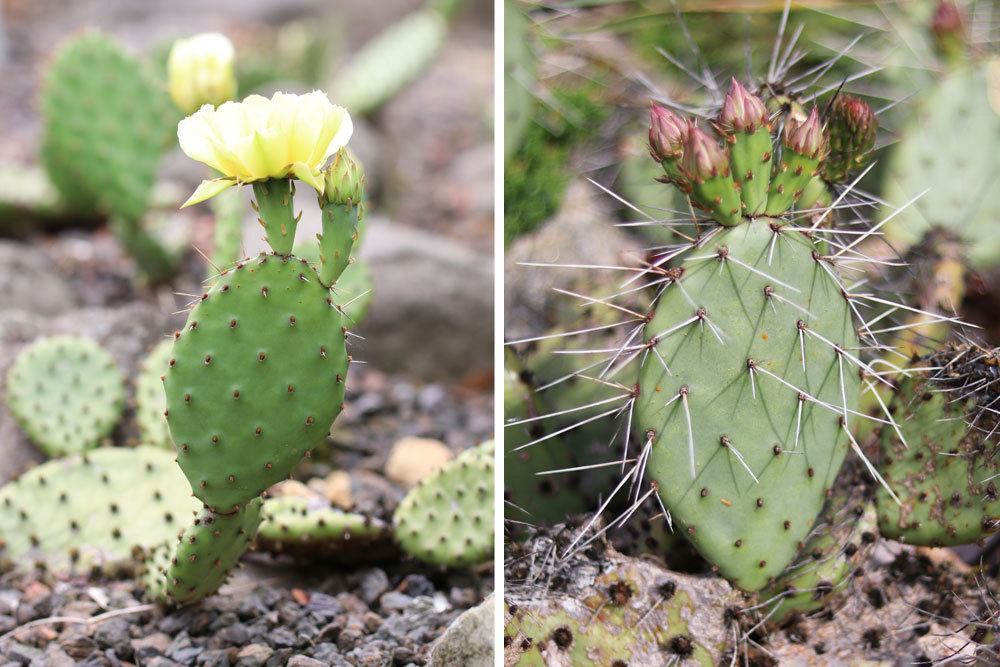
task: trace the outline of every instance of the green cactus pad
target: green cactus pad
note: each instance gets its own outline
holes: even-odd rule
[[[720,224],[728,226],[734,226],[742,222],[742,204],[738,190],[731,174],[727,173],[699,181],[692,182],[692,199],[699,203],[702,207],[711,212],[712,217]]]
[[[124,400],[124,381],[121,371],[112,357],[95,342],[89,339],[67,336],[56,336],[42,339],[21,351],[8,372],[6,398],[7,404],[18,423],[35,443],[49,455],[55,456],[82,451],[97,446],[113,429],[120,419]]]
[[[214,513],[204,508],[178,538],[176,546],[168,558],[164,550],[154,554],[147,564],[146,580],[149,598],[179,606],[196,602],[215,593],[226,580],[231,569],[251,544],[260,522],[261,500],[256,498],[235,513],[226,515]]]
[[[198,497],[214,510],[227,512],[262,493],[269,486],[287,477],[302,457],[325,438],[342,405],[348,360],[340,314],[313,269],[302,259],[263,254],[222,275],[194,309],[175,342],[165,381],[170,432],[178,451],[178,460]]]
[[[779,625],[794,613],[805,614],[822,608],[849,585],[851,576],[869,552],[877,537],[877,516],[859,466],[856,471],[850,471],[837,484],[820,517],[800,551],[798,558],[778,579],[758,595],[766,603],[762,610],[772,625]]]
[[[83,212],[95,210],[116,214],[129,221],[139,220],[146,211],[161,155],[171,140],[178,116],[166,93],[145,70],[110,38],[89,32],[71,41],[60,50],[45,78],[41,104],[46,126],[40,155],[54,184],[68,204]]]
[[[364,115],[372,112],[390,99],[411,82],[432,62],[444,42],[448,26],[445,16],[435,9],[429,8],[416,11],[404,17],[368,42],[340,69],[330,85],[331,97],[353,114]]]
[[[104,448],[39,465],[0,489],[0,560],[9,560],[17,566],[26,568],[39,563],[54,572],[86,572],[93,568],[109,568],[131,559],[135,547],[149,549],[172,540],[187,519],[200,505],[191,495],[189,485],[174,463],[172,455],[155,448],[142,446],[134,448]]]
[[[648,474],[658,481],[660,497],[699,551],[739,587],[752,591],[763,587],[792,561],[799,543],[809,533],[849,447],[841,420],[858,399],[858,370],[830,346],[835,343],[850,353],[858,344],[848,303],[802,233],[782,231],[765,218],[716,233],[683,263],[683,278],[661,296],[647,335],[670,372],[653,357],[642,369],[636,414],[640,431],[652,444]]]
[[[995,141],[1000,135],[1000,113],[990,104],[986,69],[983,65],[952,71],[936,85],[922,91],[923,96],[911,120],[899,131],[902,138],[896,145],[889,160],[883,199],[894,207],[884,207],[880,214],[882,218],[895,215],[883,228],[887,239],[899,253],[917,244],[932,227],[947,227],[967,244],[969,261],[976,268],[996,265],[1000,257],[1000,236],[996,232],[1000,219],[1000,152],[995,150]],[[896,215],[896,209],[923,192],[922,197]]]
[[[164,412],[166,408],[166,399],[163,386],[163,381],[171,354],[174,341],[164,340],[158,344],[142,362],[136,382],[136,420],[138,424],[142,443],[168,449],[173,452],[173,446]]]
[[[766,127],[760,127],[753,133],[741,131],[734,132],[730,147],[730,164],[734,180],[739,187],[745,215],[755,217],[762,214],[767,203],[771,164],[772,148],[770,130]]]
[[[406,496],[397,508],[393,519],[397,540],[403,549],[420,560],[433,564],[459,568],[491,559],[494,545],[493,516],[494,485],[493,480],[493,442],[487,442],[463,453],[424,480]]]
[[[969,428],[965,414],[974,405],[974,398],[956,402],[952,394],[941,390],[940,385],[925,378],[914,377],[904,380],[891,406],[906,443],[893,429],[886,427],[882,429],[880,470],[889,485],[902,500],[902,506],[895,504],[884,489],[876,495],[880,531],[886,537],[914,545],[946,546],[970,543],[997,531],[1000,526],[1000,498],[995,477],[1000,473],[1000,463],[995,458],[996,446],[987,442],[985,437],[997,420],[989,417],[979,423],[979,428]]]
[[[389,555],[395,551],[389,526],[382,521],[371,517],[335,509],[321,501],[317,504],[309,498],[298,496],[280,496],[263,501],[263,518],[257,535],[257,549],[277,554],[288,554],[298,558],[322,561],[327,564],[350,564],[370,562]]]

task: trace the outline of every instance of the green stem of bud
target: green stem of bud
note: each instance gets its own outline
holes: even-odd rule
[[[261,224],[265,230],[266,240],[276,254],[286,256],[291,254],[298,220],[294,213],[293,199],[295,193],[290,179],[272,179],[253,183],[253,190],[256,201],[255,207]]]
[[[351,252],[359,234],[358,225],[361,204],[347,204],[327,203],[322,210],[322,234],[317,235],[320,247],[320,257],[319,276],[321,284],[327,287],[333,286],[350,263]]]

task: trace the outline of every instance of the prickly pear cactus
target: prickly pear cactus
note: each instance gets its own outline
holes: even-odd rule
[[[883,489],[876,495],[880,533],[887,537],[915,545],[946,546],[973,542],[1000,530],[1000,494],[997,489],[1000,466],[996,459],[996,443],[990,440],[998,422],[995,413],[989,407],[998,395],[991,388],[997,373],[999,353],[964,344],[947,347],[916,366],[943,370],[914,371],[914,376],[903,381],[892,404],[901,431],[882,428],[880,471],[902,501],[901,506],[894,503]]]
[[[176,339],[166,373],[167,419],[178,454],[178,462],[191,482],[195,495],[217,512],[231,512],[290,474],[295,464],[326,437],[330,425],[341,410],[348,362],[341,314],[333,306],[330,295],[308,263],[297,258],[263,254],[223,274],[192,311],[183,330]]]
[[[435,8],[427,7],[407,15],[365,44],[339,71],[330,85],[331,95],[353,114],[363,115],[373,112],[415,79],[433,61],[444,42],[449,27],[446,16]]]
[[[39,465],[0,489],[0,560],[8,560],[18,568],[39,564],[54,572],[86,572],[95,567],[108,568],[132,559],[134,548],[150,549],[171,540],[200,504],[190,496],[190,487],[168,453],[152,447],[141,446],[134,448],[104,448]]]
[[[95,342],[89,339],[69,336],[55,336],[42,339],[21,351],[8,372],[6,384],[6,402],[18,423],[35,443],[50,456],[58,456],[95,447],[109,435],[121,417],[124,398],[124,382],[122,372],[112,357]]]
[[[877,520],[875,508],[859,467],[854,465],[852,470],[845,470],[820,516],[796,559],[784,573],[758,595],[764,602],[762,612],[771,625],[780,625],[793,614],[805,614],[822,608],[848,587],[854,572],[867,556],[877,539]]]
[[[177,539],[176,547],[168,554],[162,548],[152,555],[147,566],[146,583],[151,598],[179,605],[195,602],[215,593],[226,580],[231,569],[251,544],[260,521],[261,500],[256,498],[232,514],[218,514],[205,507]]]
[[[883,199],[894,207],[900,207],[918,195],[922,196],[892,218],[883,228],[887,239],[898,250],[903,251],[919,242],[932,227],[946,227],[967,243],[968,260],[975,267],[994,266],[1000,259],[1000,238],[995,231],[1000,222],[1000,155],[985,138],[1000,136],[1000,115],[989,99],[987,76],[988,63],[978,63],[951,71],[931,88],[922,91],[923,96],[909,122],[900,132],[902,138],[894,147],[889,162]],[[882,218],[895,214],[896,208],[884,207]]]
[[[262,511],[263,518],[257,536],[257,549],[276,554],[286,554],[299,558],[341,564],[371,562],[394,552],[391,531],[386,523],[376,518],[339,510],[309,498],[297,496],[280,496],[264,500]]]
[[[177,121],[177,113],[165,92],[140,63],[132,59],[111,38],[89,32],[75,39],[62,48],[46,77],[42,93],[42,106],[46,126],[40,156],[53,182],[69,206],[87,213],[95,211],[109,216],[112,230],[143,273],[154,283],[169,279],[175,268],[176,258],[141,221],[148,207],[161,155],[169,144]]]
[[[42,95],[45,129],[41,157],[54,183],[69,204],[84,211],[96,209],[115,214],[131,221],[139,220],[146,211],[160,157],[170,140],[177,117],[167,95],[142,67],[109,38],[95,33],[89,33],[72,40],[61,49],[45,78]]]
[[[415,557],[428,563],[458,568],[491,559],[494,543],[493,518],[493,442],[487,442],[464,452],[423,481],[407,495],[397,508],[394,517],[396,539],[402,548]]]
[[[172,340],[164,340],[155,346],[141,364],[135,385],[136,401],[136,418],[142,443],[173,450],[173,446],[164,412],[166,408],[166,400],[163,385],[173,345]]]

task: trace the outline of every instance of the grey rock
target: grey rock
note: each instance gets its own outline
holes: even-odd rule
[[[291,657],[287,663],[287,667],[327,667],[324,663],[310,657],[301,655],[297,655]]]
[[[15,642],[8,646],[6,650],[6,657],[20,664],[25,665],[30,663],[34,660],[41,658],[42,654],[42,650]]]
[[[369,604],[373,603],[389,589],[389,580],[387,574],[382,570],[378,568],[374,568],[364,572],[360,586],[362,598]]]
[[[491,667],[494,663],[493,631],[494,625],[494,601],[491,595],[479,605],[464,612],[453,621],[431,649],[431,663],[436,667]]]
[[[639,245],[621,229],[616,227],[608,206],[604,204],[595,186],[581,179],[570,184],[559,212],[535,232],[519,237],[507,248],[504,258],[505,304],[505,335],[511,340],[543,334],[559,322],[572,322],[579,314],[581,301],[553,292],[557,288],[588,294],[614,293],[619,290],[603,290],[619,283],[619,272],[561,268],[528,267],[519,265],[524,262],[608,265],[632,265],[644,257]]]
[[[49,645],[42,656],[32,660],[31,667],[73,667],[77,663],[68,655],[56,645]]]
[[[227,650],[221,649],[215,649],[213,650],[206,650],[199,655],[196,660],[197,667],[230,667],[229,654]]]
[[[491,258],[432,234],[379,219],[370,219],[368,231],[360,252],[361,258],[369,263],[374,280],[374,295],[369,313],[357,332],[366,339],[355,346],[354,355],[371,363],[381,370],[407,374],[423,380],[453,380],[492,369],[493,291],[493,263]]]
[[[5,310],[21,310],[33,312],[42,315],[58,315],[72,309],[76,305],[70,287],[60,275],[52,260],[35,245],[0,240],[0,264],[3,268],[0,272],[0,302]]]
[[[380,602],[382,609],[388,612],[403,611],[410,607],[413,603],[413,597],[396,591],[390,591],[382,596]]]

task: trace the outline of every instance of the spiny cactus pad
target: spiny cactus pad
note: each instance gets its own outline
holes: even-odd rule
[[[641,393],[636,406],[639,429],[651,446],[649,473],[659,484],[659,493],[675,519],[701,553],[720,568],[721,573],[745,590],[757,590],[783,571],[794,556],[798,543],[807,535],[846,454],[848,441],[840,422],[857,400],[860,378],[841,354],[858,346],[849,305],[819,259],[814,259],[812,243],[799,232],[785,231],[765,218],[718,232],[682,263],[683,277],[662,295],[646,336],[664,362],[649,361],[640,374]]]
[[[124,381],[121,371],[112,357],[92,339],[67,336],[55,336],[40,340],[21,351],[8,372],[6,401],[17,422],[37,445],[50,455],[55,456],[82,451],[97,446],[104,437],[108,436],[120,418],[124,399]]]
[[[986,67],[974,65],[951,72],[936,85],[922,91],[923,97],[912,119],[900,132],[902,139],[896,144],[889,162],[883,199],[897,208],[922,193],[921,197],[887,223],[883,229],[894,249],[902,251],[918,243],[930,228],[937,226],[949,228],[967,243],[969,260],[975,267],[992,266],[1000,259],[1000,236],[995,231],[1000,221],[1000,154],[993,148],[1000,135],[1000,115],[989,101]],[[882,212],[883,218],[894,214],[895,208],[887,207]]]
[[[759,594],[761,600],[766,601],[762,611],[772,625],[779,625],[793,613],[805,614],[822,608],[849,585],[851,576],[860,562],[864,560],[877,538],[877,521],[875,508],[864,480],[859,478],[863,471],[858,467],[838,481],[831,497],[794,563],[773,583]]]
[[[287,477],[303,456],[323,440],[342,406],[348,361],[340,315],[314,270],[302,259],[263,254],[222,275],[190,314],[184,330],[175,342],[165,381],[170,432],[178,451],[178,460],[198,497],[215,510],[227,512],[262,493],[267,487]]]
[[[962,395],[943,391],[940,383],[918,375],[903,382],[892,405],[906,444],[892,428],[882,428],[880,471],[902,501],[902,506],[896,505],[882,489],[876,497],[880,532],[886,537],[914,545],[945,546],[971,543],[1000,529],[1000,496],[997,486],[1000,463],[996,459],[996,445],[988,442],[986,436],[996,423],[996,417],[989,412],[971,429],[968,424],[975,399],[954,400]],[[981,364],[988,377],[995,377],[996,365]],[[928,366],[942,357],[929,357]]]
[[[263,551],[338,564],[369,562],[394,551],[389,526],[379,519],[335,509],[324,503],[300,496],[281,496],[265,500],[263,504],[263,518],[257,535],[257,548]]]
[[[256,498],[233,514],[216,514],[204,508],[177,539],[177,544],[171,555],[165,558],[163,552],[155,553],[148,564],[147,580],[148,594],[152,599],[182,605],[197,601],[215,593],[225,581],[231,568],[251,544],[260,521],[261,500]]]
[[[167,369],[174,341],[164,340],[155,346],[142,363],[136,381],[136,418],[139,428],[142,443],[169,449],[173,452],[173,446],[164,412],[166,408],[166,401],[163,384],[163,379]]]
[[[165,92],[134,59],[129,56],[110,38],[97,34],[85,34],[71,41],[60,50],[44,81],[41,101],[46,127],[40,155],[53,182],[68,204],[82,211],[98,209],[105,213],[114,213],[129,221],[139,220],[146,210],[161,155],[172,136],[177,114]]]
[[[94,567],[108,567],[133,558],[133,547],[150,548],[172,540],[187,518],[201,504],[191,497],[189,485],[176,466],[171,455],[159,449],[142,446],[135,448],[104,448],[39,465],[0,489],[0,559],[9,559],[18,566],[28,567],[39,562],[52,571],[86,571]]]
[[[417,558],[428,563],[452,567],[459,567],[489,560],[492,555],[494,541],[493,520],[493,442],[487,442],[463,453],[424,480],[407,495],[396,509],[394,522],[397,540],[403,549]]]
[[[433,60],[444,41],[448,25],[445,16],[434,8],[428,8],[416,11],[404,17],[368,42],[340,69],[330,86],[331,97],[353,114],[363,115],[374,111],[416,78]]]

